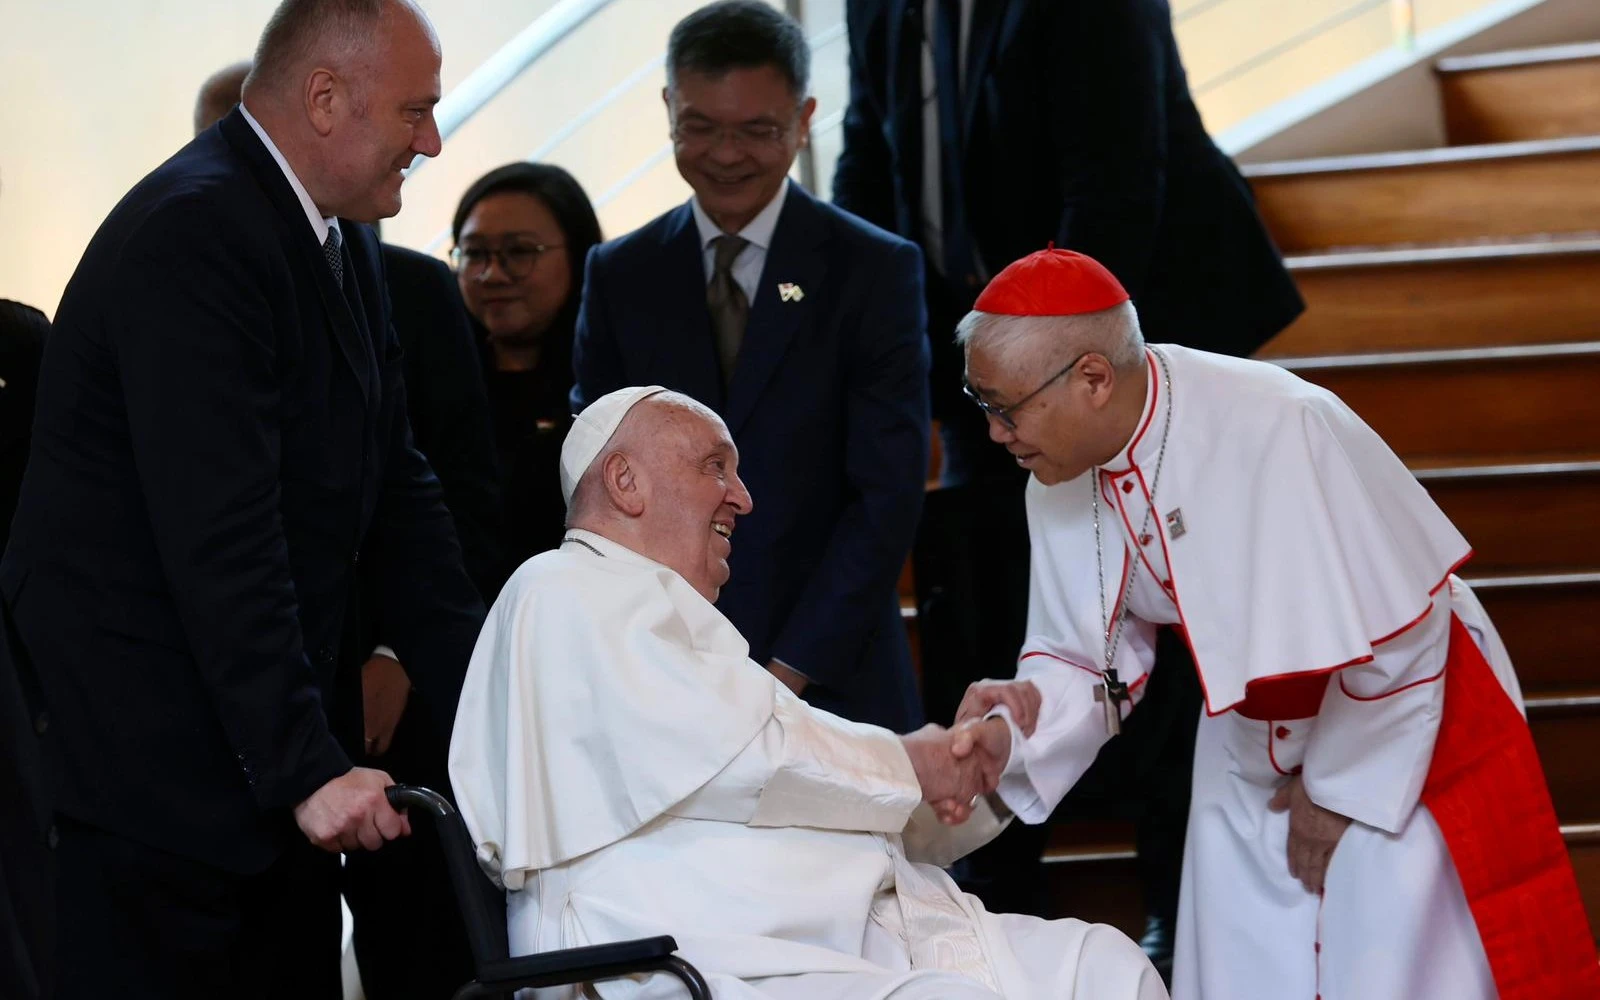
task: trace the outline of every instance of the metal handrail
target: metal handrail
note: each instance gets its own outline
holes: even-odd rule
[[[449,137],[524,71],[601,10],[610,5],[613,0],[558,0],[551,8],[533,21],[443,97],[435,109],[435,117],[442,140]],[[410,172],[417,170],[425,160],[421,157],[411,165]]]

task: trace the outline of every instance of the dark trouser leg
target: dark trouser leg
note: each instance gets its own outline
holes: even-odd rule
[[[121,1000],[230,997],[335,1000],[341,995],[339,975],[340,918],[336,892],[337,858],[304,844],[288,851],[264,873],[244,877],[161,851],[64,817],[58,817],[57,880],[58,935],[56,960],[59,1000],[113,996]]]
[[[348,855],[344,870],[344,893],[354,919],[354,948],[367,1000],[430,1000],[450,997],[456,989],[473,978],[471,955],[444,861],[443,849],[431,819],[413,819],[412,836],[388,843],[378,852]],[[399,783],[424,785],[453,799],[447,775],[445,751],[430,724],[425,705],[413,695],[386,755],[362,761],[365,765],[385,770]]]

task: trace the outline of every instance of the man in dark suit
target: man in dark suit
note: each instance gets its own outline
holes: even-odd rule
[[[696,193],[690,202],[590,254],[575,350],[574,410],[624,385],[657,383],[689,394],[720,412],[741,450],[741,473],[755,500],[754,513],[741,520],[730,582],[717,604],[751,643],[751,656],[815,705],[902,731],[916,727],[921,715],[895,587],[920,511],[928,454],[927,365],[919,255],[912,245],[814,199],[786,179],[816,105],[806,94],[810,53],[799,25],[759,0],[738,0],[703,7],[676,26],[669,41],[667,102],[679,171]]]
[[[508,572],[502,541],[500,485],[486,393],[469,319],[453,275],[441,260],[384,242],[381,247],[393,325],[401,350],[407,414],[415,445],[436,474],[461,545],[465,566],[484,601],[491,602]],[[447,996],[471,977],[471,956],[436,833],[429,824],[382,852],[361,852],[345,859],[343,889],[354,919],[353,943],[364,994],[371,1000],[416,996]],[[367,646],[373,650],[362,668],[364,743],[357,763],[383,769],[400,782],[421,785],[449,794],[445,744],[434,732],[427,711],[394,651],[373,631]],[[253,63],[246,59],[216,72],[203,83],[195,107],[195,135],[214,124],[236,106]],[[381,599],[380,581],[367,571],[362,582],[369,608]]]
[[[949,719],[967,684],[991,669],[1010,677],[1025,625],[1028,559],[1021,493],[1026,476],[988,442],[983,413],[961,398],[962,359],[952,333],[991,274],[1052,242],[1101,260],[1133,295],[1147,339],[1242,356],[1250,353],[1294,319],[1303,303],[1255,212],[1251,193],[1233,165],[1209,138],[1192,100],[1164,0],[848,0],[851,94],[834,182],[835,203],[920,244],[928,260],[929,333],[933,340],[932,404],[943,447],[942,490],[930,495],[915,559],[925,686],[932,718]],[[1185,773],[1199,700],[1198,687],[1157,697],[1145,707],[1168,706],[1172,725],[1144,723],[1122,743],[1169,739],[1171,754],[1142,747],[1133,756]],[[1177,844],[1144,852],[1175,874],[1186,794],[1176,804]],[[1034,912],[1039,901],[1010,894],[987,899],[992,908]],[[1042,883],[1034,869],[1011,879],[1020,890],[1033,891]],[[1029,851],[1001,844],[1009,860]],[[1193,671],[1169,669],[1166,676],[1187,678]]]
[[[133,188],[96,233],[65,293],[43,361],[33,448],[0,581],[27,671],[41,690],[34,716],[53,770],[59,935],[58,995],[339,997],[338,851],[374,850],[409,827],[384,801],[387,773],[353,765],[363,740],[360,666],[367,654],[358,568],[370,565],[380,580],[376,632],[396,649],[446,735],[481,613],[435,478],[412,444],[377,237],[364,225],[399,210],[402,169],[418,154],[437,154],[438,44],[423,14],[405,0],[284,0],[266,27],[240,107]]]

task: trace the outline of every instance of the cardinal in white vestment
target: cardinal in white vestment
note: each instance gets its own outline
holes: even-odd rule
[[[578,416],[561,452],[570,528],[561,548],[532,558],[513,575],[491,611],[469,667],[450,751],[451,780],[484,869],[508,890],[508,930],[514,955],[670,933],[720,999],[1163,1000],[1167,991],[1137,946],[1113,927],[989,913],[936,868],[993,836],[1003,826],[981,793],[994,787],[1010,735],[1004,719],[985,720],[963,730],[963,759],[951,752],[957,735],[932,726],[904,738],[809,707],[747,657],[747,644],[712,604],[724,582],[736,518],[752,509],[729,433],[716,414],[684,396],[649,387],[620,390],[597,401]],[[660,977],[595,984],[602,997],[677,996],[675,979]]]
[[[1203,689],[1171,994],[1179,1000],[1544,1000],[1600,996],[1595,947],[1502,644],[1473,594],[1452,572],[1471,555],[1466,542],[1384,442],[1335,396],[1275,366],[1167,345],[1145,346],[1129,295],[1097,261],[1052,247],[999,273],[957,331],[967,353],[968,393],[988,415],[991,437],[1033,473],[1025,495],[1033,561],[1027,636],[1015,682],[983,681],[970,691],[956,722],[1007,717],[1014,739],[997,794],[1025,822],[1042,823],[1138,701],[1151,666],[1157,627],[1176,627],[1190,644]]]

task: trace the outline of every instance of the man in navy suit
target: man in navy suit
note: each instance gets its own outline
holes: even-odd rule
[[[816,104],[807,95],[809,50],[800,26],[760,0],[728,0],[699,9],[674,27],[669,44],[666,100],[679,171],[694,191],[694,199],[627,236],[596,248],[589,260],[575,348],[574,410],[625,384],[659,384],[686,393],[717,410],[736,438],[755,511],[741,520],[730,583],[717,604],[750,642],[752,657],[815,705],[903,732],[918,725],[921,713],[895,586],[919,516],[928,460],[927,350],[919,253],[914,246],[813,198],[787,178]]]
[[[266,26],[241,106],[134,187],[98,230],[66,291],[43,359],[32,452],[0,581],[23,666],[38,691],[33,720],[51,767],[59,926],[56,972],[61,997],[340,996],[339,851],[374,850],[409,829],[383,798],[389,775],[359,765],[363,731],[360,671],[371,630],[395,648],[445,736],[482,615],[434,475],[411,444],[400,360],[373,221],[399,211],[403,167],[440,149],[431,109],[439,96],[439,44],[422,13],[405,0],[285,0]],[[379,581],[376,609],[364,609],[357,574],[371,570]]]

